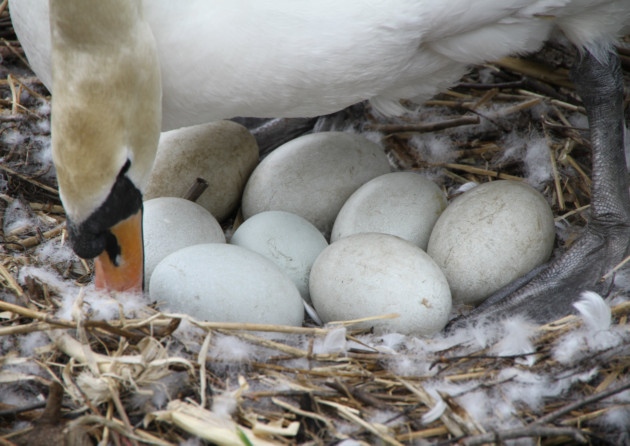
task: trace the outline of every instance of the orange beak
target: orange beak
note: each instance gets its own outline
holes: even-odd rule
[[[143,254],[142,219],[142,209],[139,212],[118,223],[109,230],[116,237],[120,250],[120,255],[113,262],[106,251],[100,254],[95,260],[95,286],[99,289],[114,291],[131,291],[142,292],[143,286],[144,259]]]

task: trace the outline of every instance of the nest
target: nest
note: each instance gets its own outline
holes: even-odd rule
[[[611,324],[605,334],[593,332],[579,316],[569,316],[544,326],[502,325],[483,332],[464,331],[427,340],[395,335],[380,336],[354,329],[356,320],[322,326],[290,327],[204,322],[187,315],[162,313],[150,304],[109,299],[109,313],[104,315],[84,286],[91,278],[91,264],[69,254],[62,259],[43,248],[64,251],[64,214],[45,154],[48,142],[49,94],[28,68],[4,10],[0,16],[1,55],[5,60],[0,81],[0,154],[1,206],[4,220],[0,253],[0,353],[0,394],[21,395],[28,405],[2,401],[0,422],[1,444],[145,444],[164,445],[209,443],[223,445],[310,444],[486,444],[517,440],[542,444],[577,443],[618,444],[629,439],[626,429],[630,356],[627,345],[629,304],[618,298],[612,309]],[[363,119],[351,123],[365,131],[378,131],[393,164],[402,169],[427,171],[453,197],[465,183],[536,177],[521,160],[531,139],[542,140],[551,175],[536,185],[553,206],[557,222],[565,227],[557,249],[564,249],[583,225],[590,198],[589,141],[576,123],[582,110],[569,81],[565,50],[550,46],[535,59],[510,59],[473,69],[456,87],[396,122],[375,116],[368,107],[362,109]],[[437,140],[457,146],[445,160],[431,151]],[[503,344],[511,335],[525,340],[513,353]],[[14,225],[6,220],[19,214],[31,223]],[[630,53],[621,49],[625,70],[629,69]],[[612,288],[610,300],[624,294],[623,288]]]

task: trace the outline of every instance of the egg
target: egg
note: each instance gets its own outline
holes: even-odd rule
[[[261,255],[242,247],[226,244],[202,244],[185,248],[171,254],[161,261],[155,269],[150,282],[150,295],[151,299],[164,304],[170,311],[188,314],[198,319],[208,321],[253,323],[300,326],[303,320],[304,312],[302,299],[294,283],[270,261]]]
[[[180,198],[170,197],[162,197],[144,201],[143,206],[143,229],[145,264],[145,284],[149,285],[151,276],[158,263],[168,255],[178,250],[188,246],[205,243],[225,243],[225,236],[221,227],[214,217],[205,209],[194,202]]]
[[[477,186],[455,199],[441,215],[435,225],[430,238],[427,252],[443,270],[448,280],[455,304],[477,305],[494,292],[548,260],[552,252],[555,235],[553,215],[549,205],[541,194],[525,183],[514,181],[495,181]]]
[[[239,203],[247,179],[259,161],[258,146],[255,139],[245,127],[230,121],[221,121],[188,127],[162,133],[153,168],[144,194],[147,199],[166,196],[183,197],[199,177],[209,183],[207,188],[196,201],[200,205],[221,221],[235,211]]]
[[[426,250],[431,231],[437,219],[447,204],[445,193],[432,181],[413,172],[396,172],[383,175],[373,179],[363,185],[349,197],[338,214],[331,233],[331,242],[353,234],[371,232],[385,233],[398,236]]]
[[[328,245],[326,240],[316,227],[304,219],[296,215],[282,211],[268,211],[253,216],[244,222],[234,233],[229,243],[249,249],[262,255],[270,260],[275,264],[294,282],[303,298],[310,304],[309,277],[312,265],[317,257]]]
[[[302,136],[291,141],[276,149],[258,165],[248,180],[243,196],[242,207],[243,214],[246,219],[261,212],[272,210],[280,210],[296,214],[311,222],[325,235],[329,234],[337,214],[348,197],[364,183],[377,176],[390,172],[390,167],[386,155],[381,147],[359,135],[339,132],[324,132]]]
[[[372,327],[378,332],[395,332],[425,336],[429,336],[443,329],[448,320],[452,304],[447,280],[438,266],[423,250],[411,243],[391,235],[374,233],[362,233],[343,238],[333,243],[321,253],[312,267],[310,279],[310,289],[313,305],[324,322],[358,319],[386,314],[397,313],[399,317],[392,319],[378,320],[362,323],[362,327]]]

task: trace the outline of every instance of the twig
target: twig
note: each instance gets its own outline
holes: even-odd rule
[[[30,66],[27,60],[17,51],[16,50],[6,39],[2,38],[0,41],[17,57],[23,62],[25,66],[30,67]]]
[[[584,183],[586,186],[590,187],[592,183],[592,181],[589,176],[585,173],[583,169],[572,156],[566,154],[565,158],[568,164],[578,172]]]
[[[628,381],[616,387],[595,394],[583,399],[567,405],[540,418],[531,423],[531,425],[538,425],[550,423],[562,416],[580,408],[609,397],[630,388],[630,379]]]
[[[121,434],[130,439],[158,446],[174,446],[174,444],[158,438],[142,430],[136,428],[132,431],[128,430],[118,419],[110,420],[102,416],[94,415],[85,415],[69,423],[71,426],[83,426],[92,424],[96,424],[104,426]]]
[[[496,178],[519,181],[524,181],[523,178],[507,174],[480,168],[478,167],[461,164],[453,163],[442,163],[436,165],[438,166],[450,169],[459,170],[470,173],[480,175]]]
[[[577,214],[586,210],[590,208],[590,203],[589,205],[585,205],[580,207],[561,215],[554,218],[554,221],[559,221],[564,220],[569,217],[575,214]]]
[[[429,428],[418,431],[401,434],[396,437],[400,441],[410,441],[414,440],[418,438],[428,438],[441,436],[445,435],[449,433],[448,429],[444,426],[439,426],[441,427]]]
[[[64,223],[50,230],[37,235],[28,237],[23,239],[17,239],[13,237],[7,239],[6,244],[7,246],[16,245],[24,249],[31,248],[42,243],[42,242],[60,235],[62,234],[65,227],[65,223]]]
[[[196,178],[195,182],[191,186],[188,190],[183,196],[184,199],[194,202],[196,202],[203,193],[207,188],[209,184],[205,179],[201,178]]]
[[[289,326],[265,324],[222,322],[212,322],[198,321],[185,314],[171,313],[165,314],[164,317],[185,319],[200,328],[207,330],[225,330],[254,331],[284,333],[305,334],[327,334],[334,326],[351,326],[367,322],[378,320],[393,319],[399,317],[397,313],[393,313],[353,320],[330,322],[326,328]]]
[[[346,406],[330,401],[320,400],[319,403],[335,408],[341,416],[367,430],[379,438],[386,443],[393,446],[403,446],[403,444],[399,442],[392,436],[380,430],[373,425],[367,422],[357,415],[353,410]]]
[[[355,386],[349,386],[345,385],[338,380],[333,381],[324,383],[329,387],[336,390],[341,394],[345,394],[346,396],[362,403],[362,405],[371,406],[380,409],[385,409],[383,402],[369,393],[364,391],[360,389]]]
[[[531,425],[524,427],[491,432],[458,440],[466,446],[476,446],[490,443],[497,444],[501,444],[506,440],[530,437],[560,437],[567,436],[580,443],[586,443],[586,438],[581,430],[575,428],[561,427],[553,427],[534,425],[536,426]]]
[[[600,283],[605,281],[615,274],[617,271],[627,264],[630,260],[630,256],[627,256],[610,270],[610,271],[603,275],[599,281]]]
[[[22,297],[24,295],[24,291],[11,274],[6,268],[6,267],[0,264],[0,276],[4,278],[7,283],[8,288],[13,289],[18,297]],[[0,305],[4,302],[0,301]],[[23,308],[22,306],[18,308]]]
[[[553,175],[554,181],[554,185],[556,192],[558,202],[558,206],[561,211],[564,211],[566,208],[564,196],[563,191],[561,185],[561,181],[557,165],[555,154],[553,147],[548,138],[547,137],[547,142],[549,157]]]
[[[12,75],[9,74],[7,77],[8,84],[11,92],[11,103],[12,105],[11,114],[16,115],[18,106],[20,106],[19,101],[20,96],[16,90],[15,83]]]
[[[40,322],[34,322],[27,324],[22,324],[4,327],[0,327],[0,337],[5,336],[25,334],[41,331],[45,331],[51,329],[51,325],[46,323]]]
[[[15,334],[46,330],[52,327],[57,328],[61,327],[74,329],[78,329],[78,322],[56,318],[45,313],[0,300],[0,310],[8,311],[22,316],[28,318],[37,320],[42,322],[14,327],[4,327],[0,329],[0,335],[4,335]],[[81,323],[86,328],[96,328],[118,336],[123,336],[130,339],[137,340],[145,336],[139,333],[135,333],[124,327],[120,327],[123,323],[119,321],[113,321],[109,322],[103,321],[98,321],[86,320]],[[0,274],[4,267],[0,264]]]
[[[231,335],[249,342],[268,348],[273,349],[298,358],[309,356],[309,352],[301,349],[260,337],[247,333],[238,333],[230,333]],[[220,334],[229,334],[221,330],[217,330]]]
[[[568,80],[568,76],[565,70],[552,70],[547,66],[518,58],[510,57],[506,57],[494,62],[494,64],[502,68],[517,72],[551,84],[572,89],[574,88],[573,83]]]
[[[113,401],[115,407],[125,427],[127,432],[133,433],[134,429],[131,425],[130,421],[120,398],[118,387],[114,385],[114,380],[108,380],[109,388],[111,397]],[[139,446],[137,440],[134,436],[129,436],[131,443],[135,446]]]
[[[164,317],[186,319],[194,325],[205,330],[226,330],[271,332],[280,333],[309,334],[327,334],[329,330],[325,328],[301,327],[279,325],[247,323],[219,322],[212,322],[198,321],[184,314],[165,314]]]
[[[471,108],[472,110],[476,110],[490,101],[499,93],[499,89],[498,88],[494,88],[489,90],[488,90],[480,99],[473,104]]]
[[[207,357],[211,336],[211,332],[209,332],[205,337],[198,356],[199,373],[200,389],[200,404],[202,408],[206,407],[206,367],[206,363]]]
[[[505,107],[495,112],[482,115],[487,119],[493,121],[522,111],[533,107],[541,103],[543,99],[539,98],[535,98],[507,107]]]
[[[425,133],[432,132],[449,128],[467,125],[474,125],[479,124],[480,120],[479,116],[463,116],[459,118],[424,124],[395,124],[375,125],[369,126],[369,128],[378,131],[388,134],[395,133],[413,132],[414,133]]]
[[[56,189],[46,185],[38,181],[16,171],[4,165],[0,164],[0,170],[4,171],[8,174],[17,177],[34,185],[35,186],[40,188],[54,195],[54,196],[58,196],[58,192]]]
[[[273,403],[283,408],[284,409],[303,417],[310,418],[321,422],[325,424],[329,430],[334,429],[334,422],[330,419],[320,414],[319,414],[301,409],[279,399],[272,396],[271,400]]]
[[[523,79],[517,81],[501,82],[491,83],[487,84],[485,83],[463,82],[458,83],[455,87],[456,88],[477,89],[481,90],[502,89],[517,89],[523,86]]]
[[[44,408],[48,402],[42,400],[41,402],[35,403],[25,406],[15,406],[9,409],[0,410],[0,418],[4,418],[4,419],[12,417],[17,415],[21,413],[28,412]]]
[[[63,206],[46,203],[40,203],[32,202],[28,203],[32,210],[37,211],[42,211],[50,213],[61,214],[65,213]],[[0,199],[10,204],[14,202],[15,198],[5,194],[0,194]]]
[[[9,311],[20,315],[29,318],[38,320],[49,323],[49,324],[68,328],[76,328],[77,324],[73,322],[49,316],[48,314],[10,303],[4,301],[0,301],[0,310]]]
[[[441,416],[441,420],[452,435],[459,436],[469,433],[484,432],[478,426],[463,418],[464,413],[456,414],[447,404],[447,408]],[[415,386],[409,382],[399,377],[398,380],[401,384],[415,395],[416,395],[421,402],[429,408],[433,408],[436,403],[435,399],[421,387]]]

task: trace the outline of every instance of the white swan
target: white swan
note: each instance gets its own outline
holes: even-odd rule
[[[562,32],[583,54],[581,91],[592,121],[596,199],[604,205],[594,204],[594,220],[602,226],[622,225],[630,219],[630,199],[619,191],[613,206],[609,205],[608,177],[613,191],[627,190],[625,175],[608,169],[623,164],[623,137],[619,129],[621,112],[618,62],[611,55],[611,47],[630,21],[630,0],[389,0],[354,2],[334,0],[188,0],[182,3],[169,0],[113,0],[94,2],[75,0],[52,0],[55,52],[64,55],[52,59],[54,77],[51,84],[50,38],[45,0],[11,0],[10,7],[15,29],[35,72],[53,91],[53,144],[62,198],[67,210],[75,250],[82,256],[98,255],[111,263],[105,276],[124,270],[129,252],[136,254],[133,278],[122,280],[119,286],[104,279],[100,282],[110,288],[125,288],[129,283],[138,284],[137,252],[141,245],[137,219],[133,221],[133,249],[119,236],[118,224],[141,210],[140,194],[154,155],[155,123],[159,91],[135,88],[144,76],[161,72],[162,82],[163,130],[233,116],[283,117],[312,116],[333,112],[367,98],[378,108],[389,113],[400,113],[399,98],[424,100],[458,79],[470,64],[535,50],[556,31]],[[110,92],[106,100],[111,111],[70,115],[69,111],[103,106],[89,88],[78,92],[72,85],[90,84]],[[137,77],[129,82],[113,82],[121,75],[112,60],[122,56],[140,56],[127,72]],[[122,114],[126,104],[157,104],[144,107],[152,124],[137,125],[138,113]],[[160,66],[142,53],[151,45],[144,19],[154,34]],[[600,113],[600,89],[616,113]],[[83,130],[100,126],[107,116],[107,131],[87,134]],[[110,39],[112,29],[126,37]],[[63,33],[74,35],[76,39],[58,39]],[[607,144],[615,157],[606,157]]]

